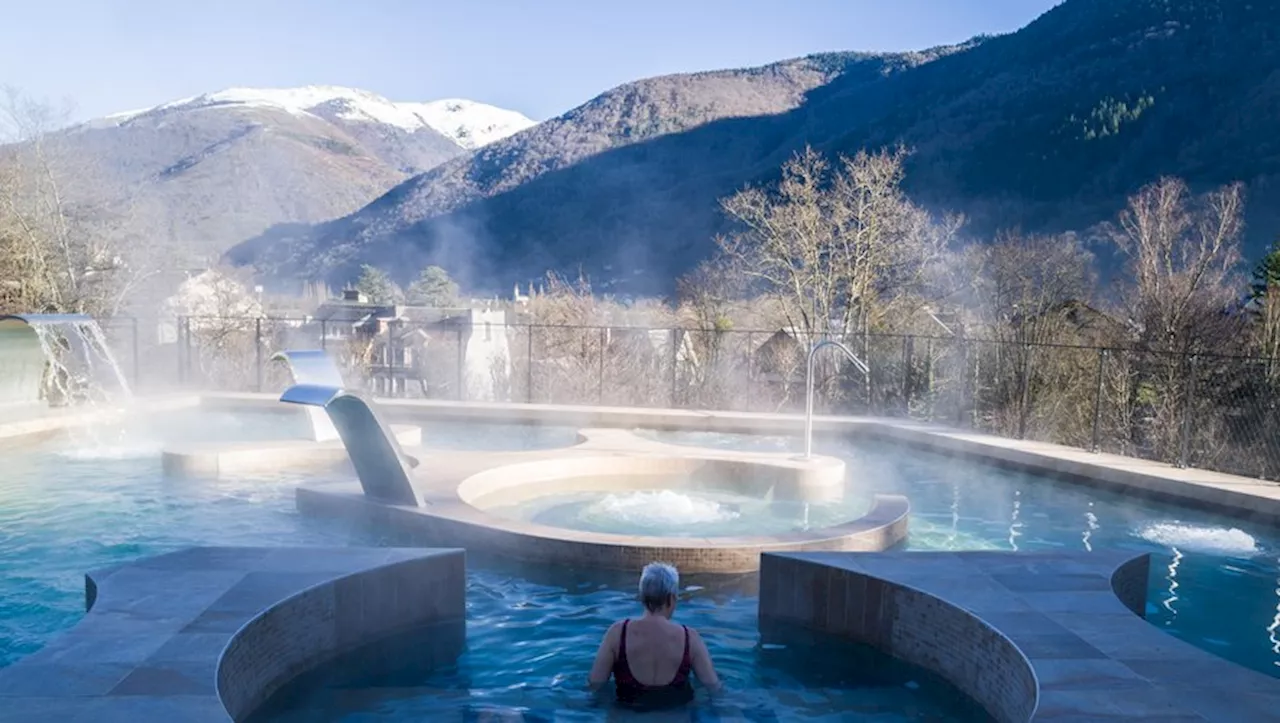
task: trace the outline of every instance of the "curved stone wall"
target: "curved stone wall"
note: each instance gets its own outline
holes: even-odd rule
[[[651,489],[707,489],[760,497],[772,492],[774,499],[818,502],[840,499],[843,495],[844,465],[839,459],[820,457],[804,461],[745,458],[736,459],[657,455],[615,455],[560,457],[506,465],[466,477],[456,488],[458,499],[479,509],[514,504],[550,495],[590,492],[612,492]]]
[[[1137,616],[1145,619],[1145,613],[1149,583],[1151,557],[1147,553],[1132,558],[1118,566],[1110,577],[1110,583],[1113,591],[1122,604]]]
[[[176,477],[207,478],[240,474],[249,474],[286,469],[314,469],[334,466],[349,462],[348,452],[340,440],[323,441],[300,439],[269,439],[265,440],[232,442],[192,442],[168,445],[161,452],[162,467],[166,475]],[[408,446],[421,444],[421,427],[406,425],[392,425],[391,430],[399,444]]]
[[[758,571],[762,553],[793,551],[883,551],[894,547],[907,538],[910,504],[904,496],[877,495],[870,511],[859,519],[833,527],[768,536],[698,538],[619,535],[580,531],[503,519],[458,501],[450,506],[432,502],[423,507],[391,506],[369,499],[349,484],[298,488],[297,505],[302,513],[347,519],[372,528],[404,544],[431,546],[446,544],[499,555],[515,561],[632,571],[653,560],[665,560],[690,573],[737,573]]]
[[[232,719],[241,721],[290,680],[326,661],[402,631],[451,621],[462,622],[465,612],[465,569],[462,554],[449,557],[412,558],[356,572],[308,588],[274,604],[251,619],[232,636],[220,657],[217,670],[217,692]]]
[[[910,586],[861,571],[830,566],[817,559],[767,555],[762,559],[759,613],[762,627],[777,622],[798,625],[868,644],[896,658],[938,674],[983,706],[998,723],[1024,723],[1033,717],[1038,704],[1038,684],[1034,668],[1020,649],[1006,636],[978,616],[942,598]],[[853,565],[859,559],[849,555]]]
[[[405,630],[439,626],[442,641],[454,641],[459,653],[464,639],[465,563],[462,550],[371,548],[191,548],[87,574],[85,586],[87,613],[80,623],[39,650],[0,671],[0,719],[66,721],[240,721],[291,678],[329,659]]]

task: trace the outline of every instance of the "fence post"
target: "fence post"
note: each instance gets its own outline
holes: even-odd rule
[[[185,316],[178,316],[176,319],[176,328],[175,353],[177,364],[177,380],[180,385],[185,382],[184,352],[185,338]]]
[[[1030,409],[1030,376],[1031,366],[1030,359],[1033,347],[1029,344],[1024,344],[1023,349],[1022,369],[1021,378],[1022,382],[1018,434],[1018,439],[1025,439]]]
[[[1177,464],[1178,468],[1187,468],[1189,464],[1191,441],[1193,426],[1193,413],[1196,375],[1198,367],[1198,358],[1193,355],[1185,358],[1187,368],[1187,378],[1181,434],[1179,457]]]
[[[756,390],[755,365],[754,340],[754,333],[748,330],[746,340],[747,377],[748,381],[746,392],[747,392],[747,404],[746,411],[751,412],[757,408],[754,402],[754,394]]]
[[[327,349],[327,320],[321,320],[320,325],[320,347],[322,351]]]
[[[396,398],[396,371],[397,367],[396,356],[396,336],[399,320],[393,319],[388,324],[388,334],[386,350],[387,358],[387,371],[388,383],[387,396],[390,398]]]
[[[902,384],[902,410],[904,417],[909,417],[912,375],[913,351],[914,353],[913,344],[914,338],[908,335],[903,337],[903,361]]]
[[[460,324],[457,328],[457,397],[458,401],[465,401],[465,352],[463,336],[463,328]]]
[[[597,404],[603,404],[604,371],[605,365],[605,352],[607,341],[607,327],[600,327],[600,341],[597,394]]]
[[[255,354],[256,376],[256,392],[262,393],[264,384],[263,377],[262,336],[262,318],[258,317],[255,321]]]
[[[925,418],[929,421],[933,421],[935,409],[934,404],[935,400],[933,395],[934,379],[933,357],[934,355],[933,337],[928,337],[926,341],[924,378],[925,380],[924,389],[926,396],[926,413]]]
[[[959,342],[960,348],[960,372],[961,376],[960,395],[957,405],[956,416],[956,425],[963,428],[966,411],[970,394],[969,349],[968,341],[962,337]]]
[[[1098,454],[1101,450],[1100,443],[1100,419],[1104,380],[1104,372],[1105,362],[1108,355],[1108,349],[1101,348],[1098,355],[1092,427],[1092,442],[1091,451]]]
[[[679,346],[680,340],[679,329],[673,327],[670,331],[671,343],[671,373],[670,377],[671,385],[671,399],[670,408],[678,408],[678,380]]]
[[[133,384],[135,388],[138,386],[140,378],[139,339],[139,325],[137,316],[131,316],[132,369]]]
[[[535,327],[531,321],[527,327],[527,354],[526,377],[526,399],[527,403],[533,403],[534,399],[533,374],[533,363],[534,331]]]

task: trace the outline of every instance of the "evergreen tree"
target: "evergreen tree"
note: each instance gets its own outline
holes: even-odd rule
[[[377,304],[395,304],[401,300],[402,294],[399,288],[384,271],[369,265],[363,265],[361,274],[355,285],[356,290],[360,292],[369,302]]]
[[[1251,298],[1260,302],[1273,294],[1280,294],[1280,266],[1280,238],[1276,238],[1269,251],[1254,269],[1251,286]]]
[[[441,267],[432,265],[423,269],[418,278],[409,287],[407,296],[409,303],[417,305],[440,308],[444,308],[456,304],[459,294],[458,284],[452,280],[448,273]]]

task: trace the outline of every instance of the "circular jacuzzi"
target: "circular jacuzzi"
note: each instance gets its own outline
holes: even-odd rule
[[[414,526],[428,531],[418,540],[493,552],[523,561],[631,570],[656,559],[668,560],[691,572],[747,572],[757,570],[761,552],[812,550],[875,551],[891,548],[906,538],[908,506],[906,498],[885,495],[846,501],[844,462],[833,458],[717,456],[690,454],[611,454],[586,452],[501,465],[468,476],[449,489],[426,493]]]

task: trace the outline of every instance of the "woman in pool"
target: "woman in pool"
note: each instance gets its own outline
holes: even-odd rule
[[[627,619],[612,625],[606,633],[597,653],[588,679],[592,690],[598,689],[613,675],[618,702],[628,707],[645,709],[664,708],[682,705],[693,700],[692,673],[702,685],[715,692],[721,685],[705,644],[696,631],[670,621],[678,603],[679,575],[672,565],[652,562],[643,569],[639,584],[639,596],[644,608],[643,616],[635,620]]]

